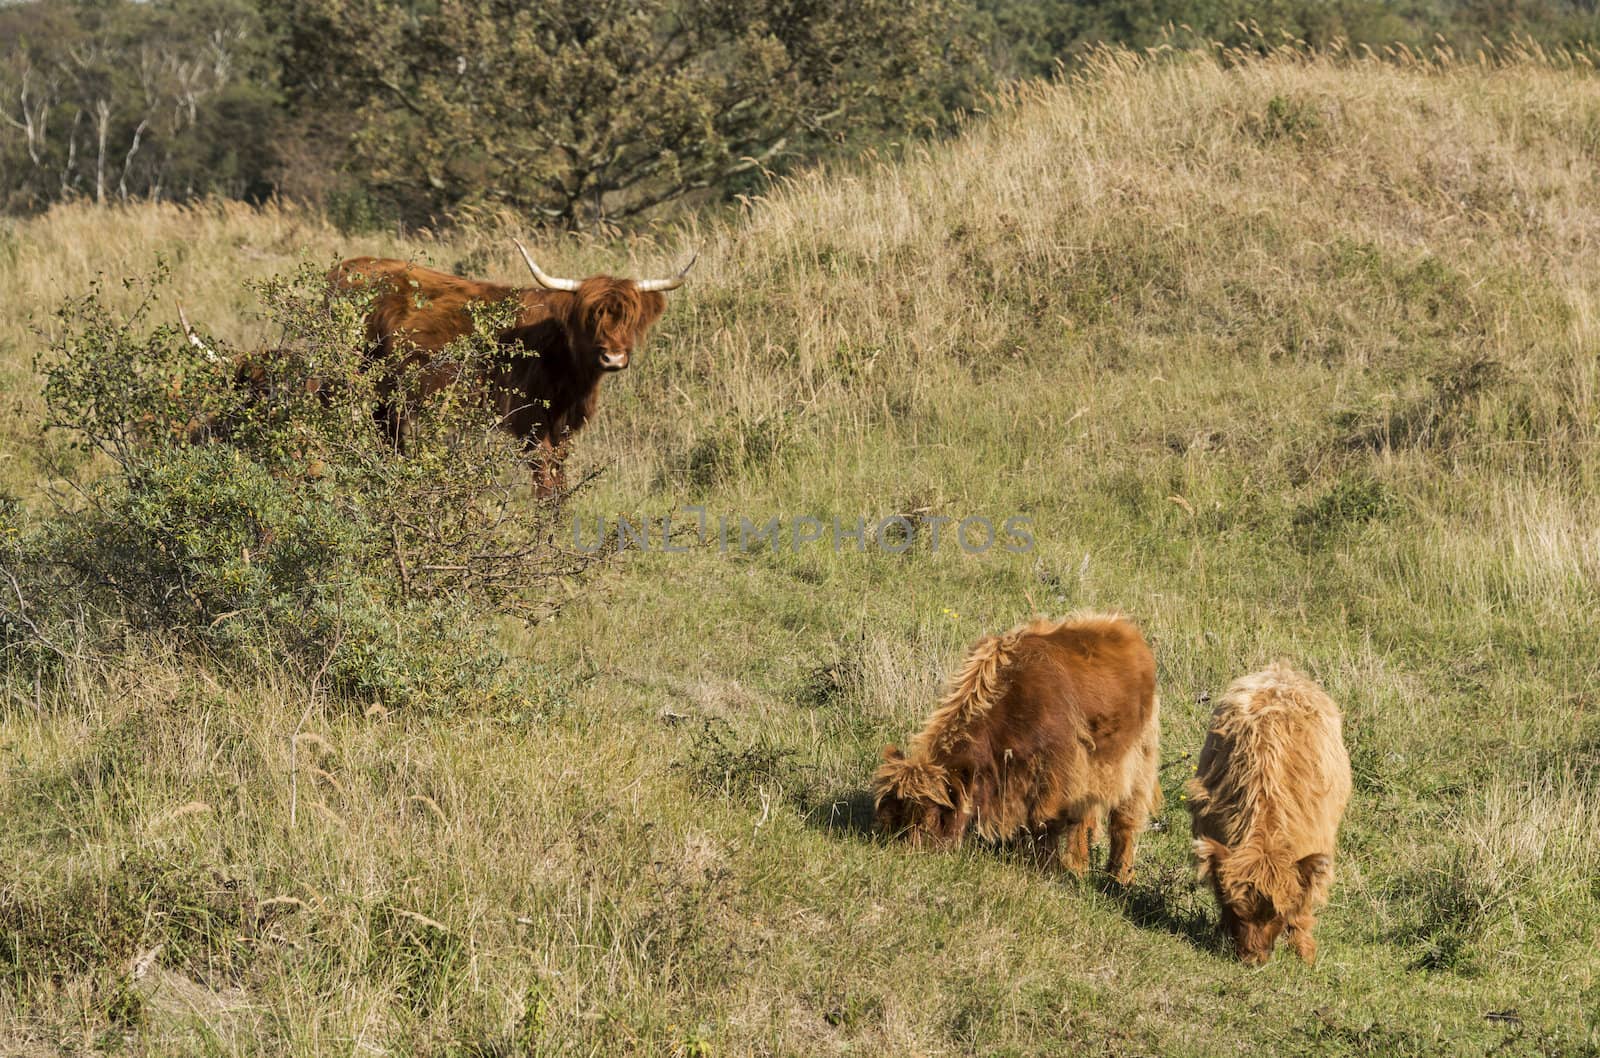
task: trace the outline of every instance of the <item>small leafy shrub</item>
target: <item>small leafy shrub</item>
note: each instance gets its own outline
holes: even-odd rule
[[[837,708],[860,682],[859,663],[855,658],[845,658],[834,662],[815,667],[804,674],[794,694],[795,703],[803,708],[822,709]]]
[[[764,416],[751,420],[736,418],[723,421],[699,438],[682,458],[682,472],[689,485],[699,490],[737,479],[741,474],[765,468],[779,457],[787,440],[787,424],[781,416]]]
[[[347,235],[364,233],[379,230],[388,226],[392,219],[389,211],[366,186],[352,184],[339,187],[329,192],[326,197],[324,207],[328,220],[342,233]]]
[[[1285,141],[1302,144],[1320,142],[1327,138],[1327,122],[1315,106],[1305,101],[1275,94],[1268,102],[1262,113],[1252,118],[1248,123],[1249,131],[1263,142]]]
[[[729,724],[707,720],[697,734],[687,755],[678,765],[700,791],[738,798],[751,798],[761,793],[798,795],[804,791],[808,770],[797,760],[798,752],[761,736],[747,744],[739,744]]]
[[[49,429],[66,432],[111,470],[54,496],[54,512],[25,526],[16,504],[0,504],[0,581],[10,589],[0,602],[0,630],[8,664],[39,664],[69,655],[67,630],[146,632],[235,662],[294,671],[318,687],[355,698],[403,704],[458,701],[498,693],[503,658],[492,642],[491,615],[537,617],[549,607],[553,582],[581,573],[590,558],[560,550],[556,522],[564,500],[534,500],[518,441],[497,428],[481,393],[502,309],[481,306],[475,331],[433,359],[460,380],[418,406],[402,457],[372,423],[380,373],[362,362],[361,301],[328,296],[318,269],[262,284],[263,313],[283,333],[280,347],[240,358],[215,341],[218,364],[199,354],[175,326],[145,327],[164,274],[135,283],[136,306],[126,314],[113,311],[99,286],[61,309],[61,336],[42,362]]]

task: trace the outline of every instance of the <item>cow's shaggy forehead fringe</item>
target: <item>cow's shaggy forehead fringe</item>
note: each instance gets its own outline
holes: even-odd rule
[[[665,297],[658,292],[640,292],[633,282],[602,275],[596,275],[583,280],[575,293],[578,310],[593,321],[603,314],[611,326],[617,330],[630,332],[654,321],[665,308]]]
[[[902,758],[885,762],[874,777],[874,807],[881,807],[885,799],[892,795],[904,801],[929,802],[945,808],[954,808],[947,770],[940,765],[928,760]]]
[[[1285,834],[1315,832],[1326,807],[1316,794],[1327,784],[1324,777],[1340,770],[1341,720],[1337,706],[1322,689],[1282,661],[1232,683],[1214,711],[1211,730],[1228,752],[1215,755],[1206,773],[1196,776],[1188,788],[1193,810],[1221,823],[1232,851],[1221,866],[1219,880],[1225,889],[1238,893],[1252,885],[1285,911],[1308,898],[1288,850],[1273,845]]]

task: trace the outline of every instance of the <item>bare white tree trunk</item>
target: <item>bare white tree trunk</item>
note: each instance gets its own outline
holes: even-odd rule
[[[62,196],[66,197],[70,192],[74,181],[74,172],[76,164],[77,144],[77,131],[83,117],[84,111],[80,108],[75,111],[73,124],[69,136],[69,151],[61,172],[60,180]]]
[[[105,168],[110,112],[110,103],[104,99],[98,99],[95,104],[97,125],[98,153],[96,167],[96,185],[95,200],[98,205],[103,205],[105,201]]]
[[[33,71],[32,67],[23,70],[19,95],[19,120],[11,117],[8,112],[5,116],[6,122],[24,132],[27,151],[31,162],[35,168],[41,167],[43,163],[39,148],[45,137],[50,103],[48,93],[42,98],[37,98],[31,90]]]
[[[119,200],[126,202],[128,197],[127,180],[131,163],[140,146],[141,138],[149,123],[149,118],[141,120],[135,129],[129,149],[125,157],[119,181],[118,190]]]

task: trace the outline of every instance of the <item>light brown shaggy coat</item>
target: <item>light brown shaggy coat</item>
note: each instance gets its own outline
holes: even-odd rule
[[[1136,626],[1119,616],[1090,614],[1055,622],[1039,620],[976,643],[943,701],[905,754],[890,745],[872,782],[877,822],[885,831],[942,846],[957,845],[969,829],[991,843],[1029,836],[1042,862],[1054,857],[1066,869],[1079,874],[1088,866],[1090,832],[1100,811],[1107,810],[1111,842],[1108,870],[1120,883],[1131,881],[1136,836],[1162,800],[1158,784],[1158,707],[1153,656]]]
[[[1317,946],[1312,935],[1316,910],[1325,903],[1332,880],[1337,831],[1351,792],[1351,775],[1337,706],[1317,684],[1282,662],[1235,681],[1217,704],[1188,794],[1199,876],[1212,883],[1224,927],[1243,962],[1257,965],[1266,961],[1280,932],[1307,963],[1314,961]]]

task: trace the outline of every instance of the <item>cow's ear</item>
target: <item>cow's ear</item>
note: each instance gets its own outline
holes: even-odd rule
[[[1319,853],[1306,856],[1298,861],[1297,870],[1303,887],[1308,893],[1331,883],[1333,871],[1332,857]]]
[[[659,292],[646,292],[641,295],[641,327],[648,327],[653,325],[664,313],[666,306],[666,296]]]
[[[1201,880],[1219,876],[1222,865],[1231,852],[1227,846],[1210,838],[1199,838],[1194,841],[1193,848],[1197,869],[1197,877]]]
[[[904,756],[897,746],[893,744],[889,744],[884,747],[882,755],[885,762],[894,762],[904,760]]]

